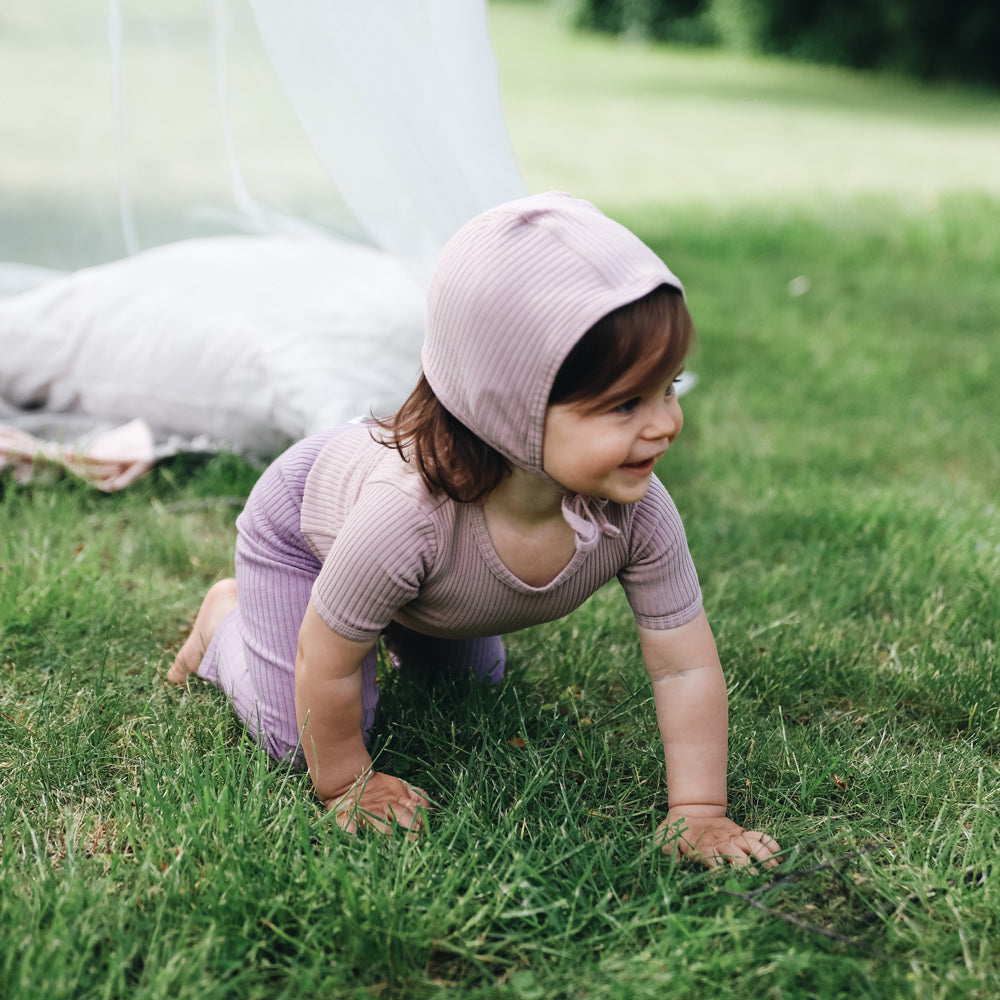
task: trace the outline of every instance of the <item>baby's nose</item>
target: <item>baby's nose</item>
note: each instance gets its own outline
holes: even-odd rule
[[[671,441],[679,434],[683,423],[683,416],[678,402],[674,396],[662,401],[656,408],[652,419],[649,424],[648,437],[667,439]]]

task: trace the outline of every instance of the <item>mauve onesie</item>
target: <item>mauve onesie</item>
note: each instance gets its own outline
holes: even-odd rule
[[[198,672],[225,692],[249,730],[278,760],[299,753],[294,703],[294,671],[298,630],[310,598],[325,623],[343,637],[360,641],[380,636],[403,669],[409,662],[446,670],[470,669],[479,679],[499,680],[505,661],[500,635],[566,615],[612,578],[618,577],[640,626],[671,629],[692,619],[701,608],[701,593],[678,512],[655,476],[644,500],[629,506],[566,493],[562,511],[577,535],[576,552],[565,568],[545,588],[530,587],[507,570],[492,547],[480,503],[459,503],[430,493],[415,470],[394,450],[373,439],[372,424],[354,424],[307,439],[289,449],[262,475],[237,523],[236,566],[239,606],[218,628]],[[559,366],[576,341],[603,315],[665,283],[681,289],[677,279],[639,239],[585,202],[550,193],[507,204],[475,218],[446,246],[430,288],[423,370],[436,394],[454,414],[514,464],[541,476],[542,431],[549,390]],[[369,733],[377,699],[374,650],[363,662],[363,729]]]

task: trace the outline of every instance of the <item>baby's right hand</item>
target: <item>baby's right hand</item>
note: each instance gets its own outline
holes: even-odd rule
[[[391,775],[370,771],[360,777],[348,791],[342,795],[325,800],[326,807],[334,811],[338,825],[347,832],[354,833],[362,826],[369,826],[382,833],[389,832],[396,823],[402,826],[412,836],[421,829],[423,822],[423,811],[431,806],[424,792]]]

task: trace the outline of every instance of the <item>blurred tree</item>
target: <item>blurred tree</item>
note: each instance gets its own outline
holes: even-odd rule
[[[923,79],[946,79],[1000,86],[1000,4],[995,0],[814,0],[806,5],[799,0],[567,0],[575,25],[593,30],[693,44],[711,44],[857,68],[897,71]]]

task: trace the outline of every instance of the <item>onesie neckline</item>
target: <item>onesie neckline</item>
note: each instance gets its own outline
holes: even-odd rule
[[[498,555],[489,534],[482,505],[477,502],[468,505],[473,536],[483,561],[492,573],[504,584],[527,594],[543,594],[554,590],[563,585],[578,572],[585,561],[587,553],[576,547],[571,558],[555,577],[545,585],[538,587],[528,584],[510,570]]]

